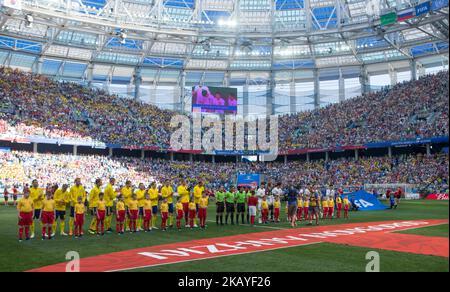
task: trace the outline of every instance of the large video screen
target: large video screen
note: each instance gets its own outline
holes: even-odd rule
[[[203,113],[228,114],[237,114],[237,89],[235,88],[216,87],[200,86],[201,85],[192,87],[192,112]]]

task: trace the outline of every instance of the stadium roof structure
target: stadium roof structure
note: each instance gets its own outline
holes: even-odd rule
[[[107,80],[120,84],[131,84],[139,82],[155,84],[187,84],[206,83],[216,85],[243,85],[250,79],[256,84],[270,84],[305,78],[326,80],[346,76],[359,77],[364,70],[380,71],[411,69],[420,58],[428,57],[428,63],[448,62],[448,0],[222,0],[0,0],[3,5],[0,11],[0,65],[24,68],[64,79]],[[417,9],[424,6],[426,11]],[[308,77],[304,72],[312,72]]]

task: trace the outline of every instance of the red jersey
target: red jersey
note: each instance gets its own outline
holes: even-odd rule
[[[258,202],[258,198],[256,196],[252,196],[248,198],[248,206],[257,206]]]
[[[391,191],[389,188],[386,192],[386,197],[389,198],[391,193]]]

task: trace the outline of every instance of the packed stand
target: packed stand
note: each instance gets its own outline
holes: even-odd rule
[[[286,164],[278,162],[268,163],[221,163],[174,161],[155,159],[121,158],[101,156],[77,156],[61,154],[36,154],[20,151],[0,152],[0,187],[15,185],[19,187],[30,183],[32,179],[38,179],[44,186],[48,183],[73,184],[73,179],[80,177],[87,190],[93,187],[96,178],[102,178],[105,182],[111,177],[115,177],[119,185],[124,185],[126,180],[130,180],[136,185],[142,181],[146,186],[153,181],[160,183],[169,180],[176,185],[183,179],[187,180],[188,184],[194,184],[199,180],[205,181],[207,188],[216,190],[221,186],[228,187],[236,183],[236,173],[259,173],[264,175],[266,181],[279,182],[286,186],[290,185],[327,187],[355,189],[361,188],[366,184],[387,184],[400,183],[416,185],[418,189],[423,189],[436,192],[448,192],[449,168],[449,155],[439,154],[428,156],[422,154],[390,158],[386,157],[363,157],[356,161],[352,159],[340,159],[328,161],[321,160],[305,161],[290,161]]]

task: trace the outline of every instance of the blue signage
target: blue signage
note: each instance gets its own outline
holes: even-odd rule
[[[367,192],[363,190],[361,190],[353,193],[345,194],[347,195],[350,202],[354,202],[354,204],[358,206],[359,210],[363,211],[367,211],[384,210],[388,208],[378,200],[374,195]]]
[[[449,3],[448,0],[433,0],[431,4],[431,8],[433,11],[438,10],[444,7],[448,7]]]
[[[426,14],[430,11],[431,7],[431,2],[428,1],[417,5],[416,7],[415,5],[416,17],[419,16]]]

